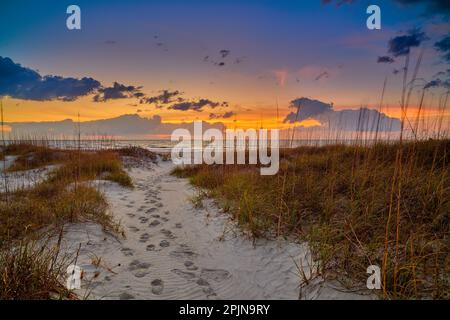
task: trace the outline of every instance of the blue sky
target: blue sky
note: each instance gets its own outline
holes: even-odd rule
[[[397,89],[400,81],[392,75],[393,69],[402,67],[401,59],[393,64],[378,64],[377,57],[387,54],[387,44],[390,39],[416,27],[421,27],[431,39],[424,44],[427,49],[421,71],[422,76],[430,80],[435,73],[448,67],[432,48],[434,42],[449,32],[448,15],[431,14],[425,5],[404,5],[405,0],[366,1],[358,0],[351,4],[336,5],[337,0],[325,5],[321,0],[301,1],[230,0],[150,1],[49,1],[1,1],[0,38],[0,56],[11,58],[15,62],[38,71],[43,75],[49,74],[67,77],[92,77],[106,85],[118,82],[142,87],[147,95],[163,89],[181,90],[192,98],[208,97],[220,101],[227,101],[239,110],[259,108],[265,112],[271,108],[277,99],[285,108],[291,100],[303,96],[319,99],[343,108],[376,104],[384,77],[389,75],[392,90],[386,95],[394,105],[398,101]],[[66,9],[69,4],[79,4],[82,14],[82,30],[68,31],[65,26]],[[369,4],[380,5],[382,15],[382,30],[371,30],[366,29],[366,9]],[[225,49],[231,51],[227,59],[221,59],[219,51]],[[223,67],[213,64],[223,60],[227,63]],[[119,114],[120,106],[115,105],[110,108]],[[317,80],[319,74],[328,75]],[[100,117],[100,112],[91,117]]]

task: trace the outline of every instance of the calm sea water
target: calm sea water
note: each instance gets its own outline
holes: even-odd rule
[[[97,140],[63,140],[57,139],[55,140],[32,140],[31,143],[36,144],[42,144],[57,148],[70,149],[78,149],[78,147],[84,150],[93,150],[117,148],[133,146],[141,147],[156,152],[167,152],[178,143],[167,140],[109,140],[105,139]],[[320,146],[336,144],[361,144],[361,140],[292,140],[294,141],[286,140],[280,140],[279,144],[281,148],[293,148],[301,146]],[[370,144],[371,140],[365,140],[363,144]],[[8,144],[14,142],[14,140],[9,140],[5,143]],[[203,146],[207,146],[209,142],[203,142]]]

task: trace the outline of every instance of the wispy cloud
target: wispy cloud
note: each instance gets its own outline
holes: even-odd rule
[[[209,115],[209,119],[225,119],[233,117],[235,114],[235,112],[231,111],[221,114],[214,113],[210,113]]]
[[[277,82],[278,85],[282,87],[285,85],[289,74],[288,70],[284,69],[280,69],[282,70],[274,70],[273,72],[276,78]]]
[[[434,46],[439,52],[443,53],[443,58],[448,62],[450,62],[450,32],[449,34],[440,40],[436,42]]]
[[[377,63],[390,63],[388,64],[395,62],[395,61],[392,57],[386,56],[379,56],[377,60]]]
[[[200,99],[196,101],[186,101],[178,103],[176,103],[170,106],[169,109],[181,111],[186,111],[191,110],[199,112],[203,110],[204,107],[208,107],[213,109],[219,107],[227,107],[229,103],[225,102],[215,102],[208,99]]]
[[[114,99],[133,98],[140,98],[145,95],[140,91],[142,87],[131,86],[127,86],[116,82],[115,81],[112,87],[99,88],[98,93],[94,96],[93,100],[96,102],[103,102]]]
[[[167,90],[161,90],[159,95],[149,97],[145,97],[140,100],[140,103],[154,104],[158,105],[163,104],[167,104],[172,103],[176,101],[181,102],[185,100],[179,96],[183,93],[177,90],[173,91]]]

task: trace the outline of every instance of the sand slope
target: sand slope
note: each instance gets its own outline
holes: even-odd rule
[[[126,239],[118,238],[103,232],[100,226],[92,223],[66,225],[63,249],[73,255],[80,248],[76,264],[84,269],[83,287],[78,293],[92,299],[298,299],[300,278],[297,265],[303,264],[307,273],[310,259],[307,246],[283,241],[258,240],[255,244],[246,237],[209,201],[203,209],[195,209],[189,200],[195,192],[186,180],[175,178],[169,174],[173,166],[170,162],[161,162],[150,167],[134,168],[129,171],[136,185],[134,190],[121,187],[114,183],[101,181],[97,184],[107,197],[113,214],[121,222],[126,234]],[[330,288],[322,283],[317,282],[302,292],[302,298],[356,298]],[[99,262],[99,268],[93,265]]]

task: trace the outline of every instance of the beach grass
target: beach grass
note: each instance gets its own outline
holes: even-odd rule
[[[64,260],[59,259],[59,247],[57,246],[50,248],[39,246],[36,242],[22,241],[14,247],[7,248],[0,251],[0,273],[2,276],[0,279],[0,300],[31,300],[54,299],[76,299],[76,296],[73,294],[63,285],[62,280],[66,273],[66,264]]]
[[[0,272],[2,276],[0,288],[0,299],[40,299],[72,297],[61,283],[61,277],[65,271],[61,262],[53,260],[58,254],[45,246],[39,247],[36,243],[40,242],[42,238],[60,230],[66,223],[92,221],[117,234],[121,232],[120,226],[107,211],[108,205],[103,195],[91,181],[99,179],[113,181],[125,187],[133,187],[132,180],[123,168],[120,153],[114,150],[83,151],[79,150],[62,150],[35,143],[18,142],[10,144],[3,149],[3,155],[16,155],[16,159],[7,171],[14,172],[40,168],[50,165],[57,165],[46,178],[28,188],[4,191],[0,196]]]
[[[173,172],[175,176],[189,178],[192,184],[205,190],[204,194],[217,200],[218,204],[255,237],[289,236],[308,241],[314,256],[321,265],[320,274],[326,278],[337,280],[352,288],[364,288],[367,280],[366,268],[370,265],[380,266],[382,273],[382,290],[378,291],[380,297],[387,299],[420,298],[449,299],[448,265],[449,261],[450,176],[450,140],[429,140],[416,142],[378,143],[372,146],[354,145],[334,145],[318,147],[303,147],[281,150],[279,173],[274,176],[261,176],[257,166],[243,165],[202,165],[178,167]]]

